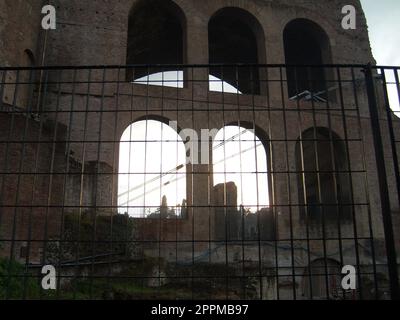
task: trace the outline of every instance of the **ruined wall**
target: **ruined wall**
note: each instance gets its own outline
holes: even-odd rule
[[[366,168],[362,168],[364,152],[360,140],[368,147],[372,144],[364,82],[358,83],[358,101],[362,117],[361,132],[354,103],[355,98],[351,88],[344,88],[344,106],[351,111],[341,112],[338,100],[330,106],[337,110],[329,113],[319,112],[314,118],[310,111],[314,106],[309,103],[301,103],[301,116],[295,113],[297,105],[286,98],[282,99],[280,84],[269,83],[269,96],[264,89],[259,96],[223,94],[208,91],[206,69],[187,74],[187,81],[193,75],[199,82],[190,82],[182,89],[153,87],[125,82],[125,69],[51,71],[46,76],[57,83],[47,87],[47,97],[43,104],[45,115],[66,129],[65,138],[73,142],[56,151],[60,171],[70,168],[66,189],[54,186],[50,201],[73,209],[83,205],[88,208],[103,207],[106,214],[113,214],[106,209],[116,206],[119,141],[123,131],[134,121],[149,115],[177,121],[180,128],[192,128],[198,131],[205,128],[219,128],[240,118],[243,122],[254,123],[253,106],[260,107],[255,124],[273,143],[271,159],[273,172],[296,172],[295,143],[302,131],[314,126],[329,127],[344,140],[346,132],[358,141],[352,142],[349,156],[353,171],[368,170],[369,190],[361,173],[353,175],[353,202],[358,203],[370,202],[370,207],[360,205],[356,208],[358,236],[368,239],[370,221],[373,228],[379,262],[384,263],[383,236],[375,160],[372,152],[366,152]],[[283,31],[287,23],[297,18],[307,18],[319,24],[330,38],[332,63],[364,64],[374,62],[369,43],[366,23],[359,1],[219,0],[175,0],[186,16],[186,63],[208,64],[208,21],[220,8],[233,7],[244,9],[254,16],[260,24],[265,41],[261,47],[261,62],[271,64],[284,63]],[[55,0],[58,22],[56,30],[48,32],[45,65],[122,65],[126,63],[128,15],[136,0],[109,1]],[[148,252],[175,260],[174,252],[178,251],[184,260],[207,250],[207,242],[217,240],[214,231],[214,214],[210,208],[210,198],[214,191],[210,178],[212,171],[208,165],[194,165],[187,168],[187,198],[189,206],[193,206],[186,219],[174,221],[138,221],[144,240],[156,241],[175,240],[182,243],[162,244],[163,248],[149,248]],[[4,65],[24,65],[23,50],[34,47],[38,42],[38,32],[34,31],[39,22],[36,13],[41,10],[27,1],[6,2],[9,6],[0,11],[0,42],[13,50],[0,50],[0,61]],[[276,174],[274,181],[275,202],[278,232],[277,239],[288,239],[292,235],[303,240],[296,241],[296,264],[307,265],[307,249],[315,259],[324,255],[322,244],[315,242],[307,248],[305,244],[305,226],[301,223],[299,210],[294,207],[291,212],[288,203],[296,203],[299,197],[295,175]],[[20,239],[24,238],[32,220],[25,220],[36,216],[35,235],[42,240],[46,214],[57,220],[48,224],[55,227],[60,211],[39,211],[31,216],[29,210],[16,214],[4,207],[2,227],[17,225],[15,232]],[[41,187],[36,188],[32,198],[32,176],[23,177],[18,190],[27,190],[20,195],[24,202],[29,204],[34,200],[47,205],[49,200],[49,176],[44,174],[38,181]],[[277,249],[282,268],[289,268],[292,262],[284,246],[277,248],[272,240],[262,250],[263,263],[270,269],[275,265],[274,256]],[[370,264],[371,243],[364,239],[356,244],[352,240],[344,243],[344,263],[355,264],[355,248],[358,244],[362,249],[362,263]],[[353,31],[344,31],[341,26],[341,6],[353,3],[358,9],[358,28]],[[20,203],[15,199],[18,181],[3,177],[8,193],[3,194],[2,205]],[[229,249],[229,261],[244,259],[254,260],[258,257],[257,246],[252,246],[241,258],[240,245]],[[51,145],[41,148],[39,166],[48,170],[53,151]],[[16,101],[15,106],[23,107],[27,102],[20,102],[14,87],[8,86],[2,101]],[[105,80],[105,83],[77,84],[63,83],[57,87],[58,80]],[[225,256],[217,246],[207,258],[216,263],[222,263]],[[28,143],[28,152],[23,155],[30,167],[35,161],[35,148]],[[326,250],[331,257],[340,260],[336,242],[330,241]],[[354,237],[354,225],[345,223],[342,230],[342,237]],[[19,24],[20,18],[11,19],[11,10],[23,13],[29,23]],[[0,136],[5,140],[10,117],[5,115]],[[18,147],[12,147],[13,165],[17,165],[21,158]],[[270,69],[268,79],[279,79],[279,69]],[[39,129],[38,124],[30,126],[28,136],[35,136]],[[193,247],[190,241],[202,241],[206,244]],[[321,236],[321,230],[312,230],[311,236]],[[214,111],[210,120],[205,112],[206,108]],[[17,75],[6,73],[11,82]],[[350,76],[347,72],[341,76],[349,81]],[[287,117],[283,119],[283,110],[289,110]],[[224,113],[223,108],[238,110]],[[356,78],[364,77],[359,69]],[[278,141],[291,141],[286,145]],[[288,155],[288,163],[282,160]],[[324,109],[323,103],[316,106]],[[52,136],[51,131],[43,135]],[[23,119],[18,122],[22,128]],[[96,178],[98,171],[103,174]]]
[[[0,189],[0,233],[2,239],[10,239],[10,241],[3,241],[0,250],[3,256],[10,257],[23,261],[29,258],[30,263],[39,263],[42,258],[42,248],[47,245],[49,240],[60,240],[60,226],[64,200],[65,172],[65,156],[63,143],[56,142],[63,137],[65,128],[58,126],[58,129],[49,123],[44,125],[28,117],[18,114],[11,114],[1,113],[0,118]]]
[[[7,0],[0,3],[0,66],[5,67],[30,67],[34,66],[40,61],[41,51],[41,34],[40,30],[41,12],[41,1],[26,1],[22,0],[12,1]],[[24,83],[36,81],[38,76],[36,72],[28,71],[9,71],[0,75],[1,82],[11,83],[1,94],[0,101],[23,108],[29,109],[36,108],[32,93],[32,86],[26,85],[20,85],[18,89],[18,94],[15,96],[15,82],[20,82]]]
[[[262,25],[265,36],[265,63],[284,63],[282,36],[285,25],[292,20],[298,18],[305,18],[315,21],[328,33],[331,40],[333,63],[363,63],[374,62],[369,43],[366,22],[360,3],[356,0],[348,1],[305,1],[301,0],[291,1],[283,0],[277,1],[259,0],[255,1],[225,0],[216,1],[176,0],[175,2],[183,11],[186,17],[187,29],[187,63],[208,63],[208,42],[207,31],[209,19],[220,9],[227,7],[235,7],[244,9],[253,15]],[[101,0],[91,1],[58,1],[54,1],[58,14],[58,29],[49,33],[48,53],[46,60],[46,65],[117,65],[126,63],[128,21],[129,12],[138,1],[134,0],[108,1]],[[354,4],[358,10],[357,29],[350,32],[341,29],[342,14],[340,9],[347,4]]]
[[[30,66],[30,62],[25,50],[29,50],[37,57],[38,44],[41,18],[41,1],[7,0],[0,2],[0,49],[0,66]]]

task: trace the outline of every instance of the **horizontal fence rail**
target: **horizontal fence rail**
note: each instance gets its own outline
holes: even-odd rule
[[[314,300],[399,299],[398,261],[400,214],[400,172],[399,168],[400,100],[399,67],[365,65],[291,65],[217,64],[201,65],[61,66],[35,68],[0,68],[0,299],[210,299]]]

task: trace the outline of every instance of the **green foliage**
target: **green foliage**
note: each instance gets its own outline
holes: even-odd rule
[[[30,298],[35,299],[39,297],[40,288],[38,283],[38,279],[34,277],[31,273],[26,272],[24,266],[15,261],[11,261],[4,259],[0,258],[0,299],[23,299],[25,294],[25,298]]]
[[[46,248],[48,262],[56,264],[60,260],[63,262],[73,260],[77,258],[83,258],[106,254],[117,254],[122,256],[127,253],[129,243],[126,242],[132,240],[134,233],[134,221],[126,215],[102,216],[88,212],[80,214],[66,214],[64,221],[63,243],[61,247],[57,242],[52,242],[50,246]]]

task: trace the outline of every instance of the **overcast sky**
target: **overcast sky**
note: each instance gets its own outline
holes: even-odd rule
[[[378,65],[395,65],[400,66],[400,57],[399,53],[400,45],[400,0],[361,0],[362,5],[366,16],[369,28],[370,40],[374,56]]]
[[[400,20],[400,0],[361,0],[362,5],[366,16],[369,29],[369,33],[372,51],[378,65],[393,66],[400,66]],[[385,72],[388,85],[387,84],[391,108],[396,112],[396,113],[400,118],[400,107],[398,91],[394,83],[394,75],[392,71]]]

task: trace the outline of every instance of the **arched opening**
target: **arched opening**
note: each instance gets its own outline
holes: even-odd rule
[[[228,7],[220,10],[210,19],[209,26],[209,60],[210,64],[256,64],[264,62],[264,50],[262,49],[264,44],[264,37],[262,27],[259,23],[256,18],[246,11],[239,8]],[[218,80],[225,82],[237,89],[240,92],[246,94],[260,94],[260,73],[258,67],[240,66],[242,67],[214,67],[210,68],[210,74]],[[211,83],[210,90],[214,89]]]
[[[184,144],[178,133],[168,125],[162,122],[153,120],[142,120],[134,123],[125,130],[121,138],[119,156],[118,203],[120,213],[128,213],[131,217],[142,218],[158,218],[169,219],[186,216],[186,152]]]
[[[296,19],[287,24],[284,30],[284,34],[285,60],[287,65],[296,66],[287,68],[287,81],[289,97],[302,97],[307,93],[313,93],[319,100],[328,98],[327,91],[330,92],[330,86],[327,80],[330,76],[326,70],[322,67],[318,67],[318,65],[331,64],[331,60],[330,45],[328,36],[322,28],[318,24],[306,19]]]
[[[311,128],[303,132],[296,145],[296,161],[298,176],[298,185],[300,209],[300,215],[301,219],[315,226],[321,226],[323,221],[331,226],[328,231],[333,229],[338,223],[348,220],[351,216],[351,203],[350,180],[348,167],[347,156],[344,143],[337,134],[326,128]]]
[[[338,299],[341,295],[341,272],[340,263],[332,259],[318,259],[311,262],[310,266],[305,270],[303,281],[303,294],[306,299],[323,300]]]
[[[259,236],[263,239],[267,240],[275,238],[273,213],[270,204],[269,168],[266,149],[262,141],[258,138],[254,131],[245,127],[228,125],[221,129],[217,134],[213,142],[213,179],[214,185],[213,200],[215,208],[215,234],[217,239],[224,239],[237,240],[241,239],[256,240]]]
[[[173,1],[167,0],[148,0],[144,1],[139,1],[132,9],[129,16],[127,60],[127,65],[150,65],[154,64],[173,65],[180,65],[185,63],[185,45],[186,19],[184,13]],[[127,70],[127,81],[133,81],[138,80],[139,83],[172,86],[183,86],[183,69],[175,67],[138,67]],[[178,85],[174,84],[178,81]]]

